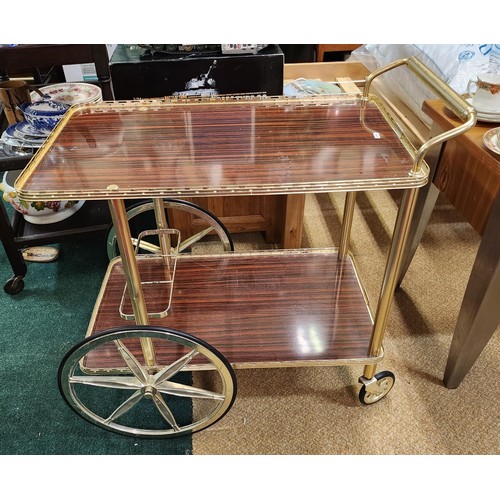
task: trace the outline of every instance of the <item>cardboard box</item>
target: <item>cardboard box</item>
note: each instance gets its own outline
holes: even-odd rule
[[[202,96],[222,94],[249,93],[264,93],[268,95],[282,95],[283,85],[284,55],[278,45],[269,45],[256,54],[242,54],[228,55],[220,53],[202,54],[195,51],[174,57],[153,58],[148,56],[148,52],[145,48],[134,45],[118,45],[110,61],[110,71],[115,99],[155,98],[176,95],[197,95]]]

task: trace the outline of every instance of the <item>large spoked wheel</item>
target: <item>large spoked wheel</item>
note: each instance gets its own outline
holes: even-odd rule
[[[228,251],[234,251],[234,245],[231,237],[227,229],[219,219],[212,213],[195,204],[182,200],[168,199],[164,199],[163,204],[166,211],[167,221],[170,228],[169,217],[169,211],[177,210],[193,215],[204,222],[205,228],[181,242],[179,252],[183,252],[190,251],[198,243],[203,240],[209,235],[216,235],[219,244],[217,250]],[[153,202],[141,202],[134,205],[127,210],[127,217],[131,225],[136,233],[149,229],[153,229],[155,225],[154,212],[154,206]],[[117,256],[119,252],[114,225],[109,228],[107,236],[107,253],[110,260]],[[146,239],[141,242],[140,252],[145,253],[160,253],[159,245]],[[135,247],[137,243],[137,239],[133,237],[133,243]]]
[[[360,381],[363,385],[360,390],[359,397],[360,402],[365,405],[369,405],[378,402],[387,395],[392,388],[395,382],[395,377],[393,373],[389,371],[383,371],[374,375],[373,379],[369,380],[361,376]]]
[[[229,411],[236,397],[236,379],[234,371],[222,354],[205,342],[183,332],[160,327],[142,326],[132,326],[108,330],[87,338],[69,351],[61,362],[58,374],[59,389],[66,403],[81,417],[102,428],[125,435],[155,438],[174,437],[199,431],[215,423]]]

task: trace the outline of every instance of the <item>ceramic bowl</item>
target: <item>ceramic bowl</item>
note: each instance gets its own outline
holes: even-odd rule
[[[53,100],[48,99],[34,102],[30,104],[26,103],[19,106],[24,115],[27,122],[41,132],[47,134],[51,132],[64,115],[69,108],[69,105]]]
[[[11,204],[13,208],[22,214],[25,220],[33,224],[48,224],[61,221],[71,216],[79,210],[85,201],[64,200],[60,201],[35,201],[29,202],[21,201],[18,197],[14,185],[15,181],[19,175],[19,171],[7,171],[4,175],[2,183],[0,183],[0,190],[3,191],[3,199],[7,202]]]

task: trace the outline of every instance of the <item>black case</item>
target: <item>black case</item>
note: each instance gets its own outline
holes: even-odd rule
[[[160,59],[148,57],[151,51],[136,45],[118,45],[110,61],[110,71],[115,99],[122,100],[162,97],[174,95],[206,95],[249,93],[264,93],[268,95],[283,95],[284,54],[278,45],[269,45],[256,54],[225,55],[214,53],[207,55],[197,54],[196,52],[174,57],[167,56]]]

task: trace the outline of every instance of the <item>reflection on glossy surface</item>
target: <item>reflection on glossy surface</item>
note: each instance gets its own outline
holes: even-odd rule
[[[308,330],[304,329],[300,320],[296,329],[296,345],[300,353],[304,355],[310,354],[314,355],[324,353],[326,346],[326,342],[318,328],[313,322],[309,323]]]
[[[116,195],[132,197],[131,190],[157,195],[168,193],[204,194],[275,190],[314,190],[314,186],[354,181],[360,183],[376,180],[387,182],[397,179],[407,180],[413,159],[402,145],[375,104],[369,102],[364,112],[364,123],[360,123],[360,101],[339,98],[312,102],[299,100],[226,102],[189,104],[181,101],[142,106],[138,103],[95,105],[76,108],[32,163],[30,173],[36,165],[36,174],[24,176],[22,190],[29,194],[38,191],[79,191],[89,198],[106,193],[107,186],[114,184],[120,186]]]

